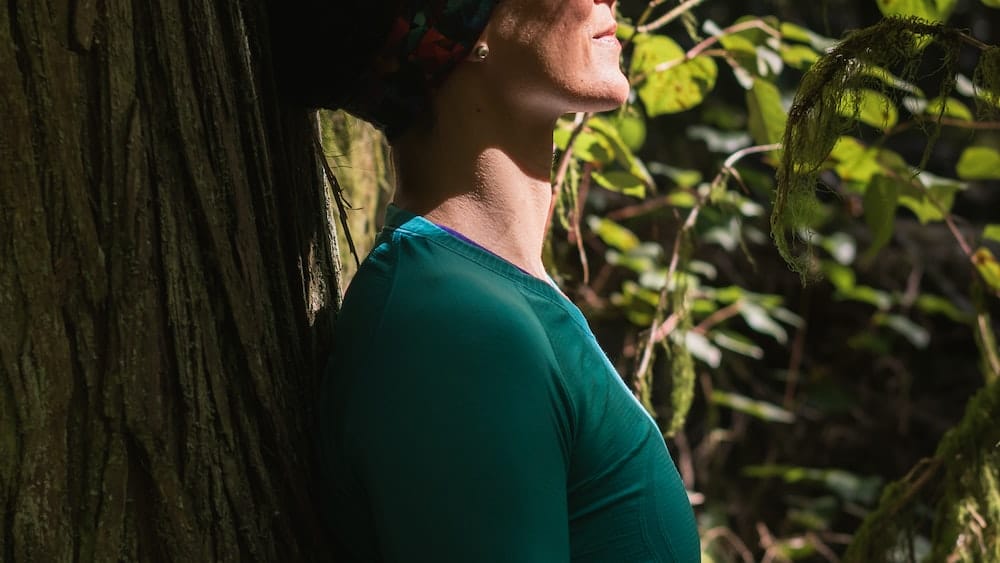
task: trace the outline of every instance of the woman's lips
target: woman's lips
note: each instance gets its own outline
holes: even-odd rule
[[[593,37],[593,40],[606,45],[620,47],[620,43],[616,36],[617,26],[617,22],[602,31]]]
[[[615,23],[594,36],[594,39],[603,39],[609,36],[614,37],[616,33],[617,29],[617,23]]]

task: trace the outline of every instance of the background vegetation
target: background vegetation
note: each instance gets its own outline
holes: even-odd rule
[[[823,2],[623,0],[619,8],[625,67],[635,89],[627,106],[609,114],[566,116],[553,135],[557,153],[552,182],[559,198],[548,248],[549,268],[589,318],[606,351],[665,432],[699,517],[706,561],[1000,561],[1000,423],[1000,362],[994,325],[1000,295],[1000,85],[1000,4],[994,0],[828,0]],[[383,142],[374,136],[337,136],[337,131],[365,129],[337,114],[322,115],[327,155],[357,210],[349,213],[361,256],[370,242],[376,211],[388,198]],[[356,165],[373,153],[382,164]]]
[[[554,132],[559,154],[552,175],[560,196],[548,252],[551,269],[590,319],[621,373],[662,424],[699,516],[706,560],[998,561],[1000,406],[995,318],[998,306],[998,75],[997,0],[621,1],[624,62],[636,91],[625,109],[600,116],[570,116]],[[353,257],[332,236],[333,220],[345,214],[363,256],[391,184],[382,139],[340,115],[321,115],[327,157],[357,209],[351,213],[323,190],[311,116],[278,103],[267,38],[268,14],[263,0],[214,3],[195,0],[59,3],[11,0],[0,21],[0,324],[0,561],[326,561],[329,547],[318,516],[309,444],[311,411],[341,286],[334,257],[343,255],[346,278]],[[886,14],[924,18],[883,21]]]

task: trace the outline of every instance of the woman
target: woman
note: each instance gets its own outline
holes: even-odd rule
[[[289,73],[290,89],[308,103],[345,108],[387,130],[401,179],[382,234],[348,290],[338,321],[335,350],[321,395],[320,446],[331,530],[345,554],[357,561],[512,562],[692,562],[700,559],[697,531],[686,494],[657,427],[627,389],[596,342],[583,317],[546,276],[541,257],[551,201],[552,129],[558,117],[569,112],[612,110],[625,101],[630,87],[619,66],[620,46],[615,37],[614,0],[369,0],[312,17],[342,19],[338,32],[312,35],[353,47],[358,62],[337,69],[338,78]],[[329,46],[303,47],[310,39],[297,36],[299,52],[329,53]]]

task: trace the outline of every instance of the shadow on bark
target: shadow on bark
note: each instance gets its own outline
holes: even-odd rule
[[[185,0],[51,3],[9,0],[0,17],[0,123],[0,357],[0,559],[7,561],[290,561],[320,559],[329,553],[320,529],[311,460],[312,402],[331,335],[338,284],[336,240],[312,142],[315,123],[305,112],[286,112],[278,106],[268,70],[262,1],[220,3]]]

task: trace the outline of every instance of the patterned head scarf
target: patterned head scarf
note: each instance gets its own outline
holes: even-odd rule
[[[390,140],[407,128],[418,114],[427,111],[426,104],[430,90],[440,84],[454,67],[468,55],[485,28],[497,0],[399,0],[399,6],[383,47],[374,57],[369,67],[340,106],[344,109],[384,130]]]

